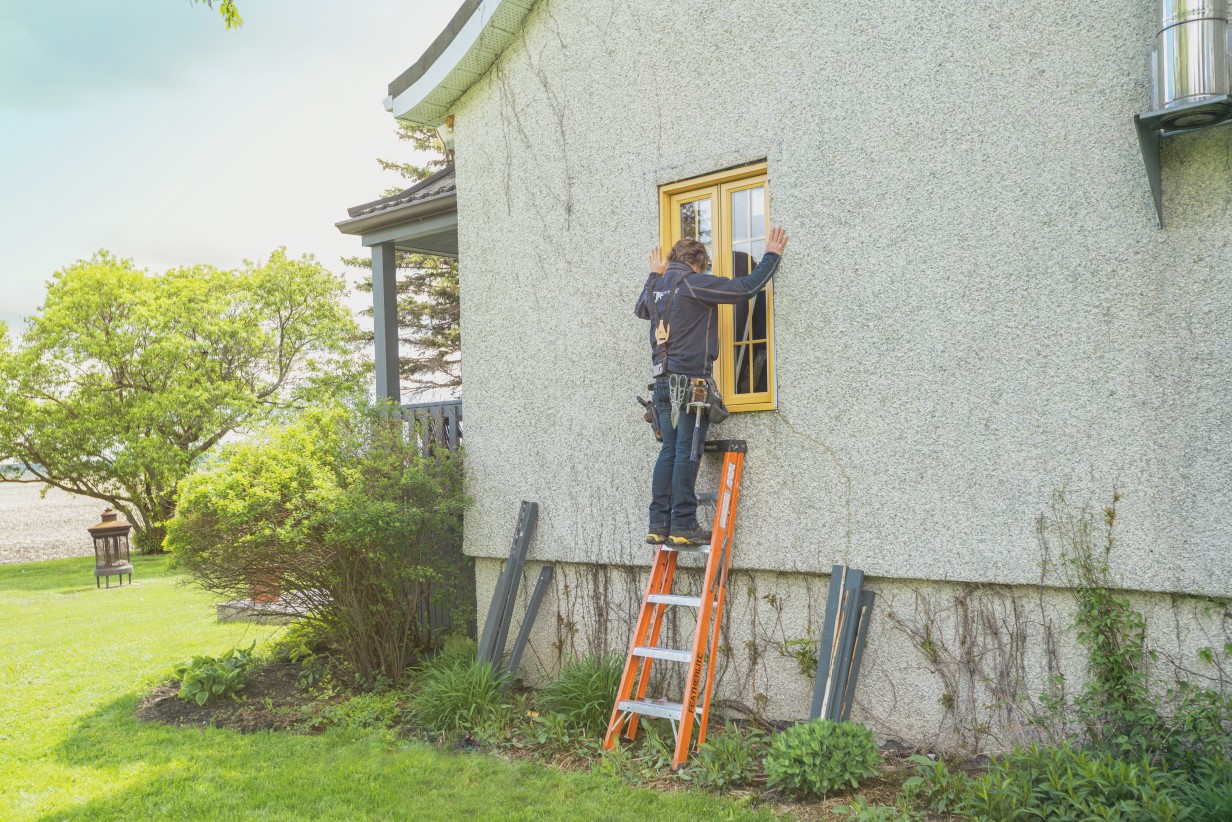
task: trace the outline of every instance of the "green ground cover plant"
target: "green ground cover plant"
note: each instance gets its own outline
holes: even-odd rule
[[[1072,591],[1075,605],[1074,634],[1087,656],[1087,674],[1073,698],[1066,697],[1064,677],[1056,677],[1034,721],[1054,745],[1030,745],[994,759],[983,771],[967,775],[924,757],[913,757],[917,773],[904,781],[898,805],[893,810],[862,805],[847,809],[857,819],[877,819],[882,811],[909,815],[918,807],[990,821],[1026,818],[1213,822],[1232,818],[1232,700],[1223,666],[1232,656],[1232,644],[1198,649],[1197,658],[1211,670],[1206,673],[1191,671],[1172,661],[1172,671],[1161,671],[1147,643],[1146,621],[1114,579],[1111,560],[1116,545],[1117,505],[1121,497],[1114,491],[1109,505],[1099,511],[1073,506],[1059,493],[1038,523],[1046,574]]]
[[[329,727],[315,736],[266,731],[245,734],[219,727],[181,728],[138,721],[134,714],[145,691],[166,680],[175,661],[257,641],[256,653],[264,651],[272,627],[215,622],[214,599],[184,584],[182,576],[169,570],[165,556],[135,556],[134,586],[95,591],[91,557],[0,567],[0,743],[0,820],[261,819],[365,820],[410,819],[771,819],[773,815],[696,792],[657,793],[589,773],[566,773],[541,765],[470,753],[453,753],[369,727],[365,712],[384,716],[383,695],[372,695],[351,711],[347,727]]]
[[[699,746],[696,756],[682,775],[694,784],[714,790],[725,791],[748,786],[756,779],[764,753],[765,736],[755,728],[739,728],[728,722],[723,729],[708,735],[706,741]]]
[[[179,697],[204,706],[210,699],[226,697],[238,701],[240,693],[247,683],[248,674],[257,663],[253,652],[255,641],[247,648],[232,648],[219,657],[197,655],[190,662],[176,667],[175,672],[180,681]]]
[[[509,709],[510,699],[504,689],[509,676],[502,670],[495,669],[490,663],[477,661],[470,655],[443,654],[424,664],[418,671],[411,700],[411,714],[415,722],[433,732],[443,732],[463,730],[479,730],[505,717]]]
[[[770,744],[765,766],[767,781],[771,787],[780,788],[796,796],[824,797],[834,792],[857,788],[861,780],[877,775],[881,757],[871,731],[865,726],[850,722],[837,723],[826,719],[796,725],[774,736]]]
[[[605,731],[611,716],[624,666],[624,660],[621,656],[592,654],[567,661],[555,679],[545,685],[539,693],[539,701],[548,710],[560,715],[566,724],[592,736],[601,736]]]

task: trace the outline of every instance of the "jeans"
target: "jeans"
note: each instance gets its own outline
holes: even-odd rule
[[[702,450],[699,446],[698,460],[690,460],[690,454],[695,424],[700,425],[699,441],[704,443],[709,420],[705,414],[697,423],[697,412],[687,413],[681,408],[676,427],[672,427],[669,381],[664,377],[655,380],[653,398],[663,437],[661,450],[655,463],[652,476],[652,501],[649,508],[650,532],[661,534],[668,530],[674,534],[699,528],[696,515],[697,501],[695,487]]]

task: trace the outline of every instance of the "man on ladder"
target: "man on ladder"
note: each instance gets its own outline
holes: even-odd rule
[[[782,227],[771,228],[762,260],[748,276],[730,279],[705,273],[710,267],[710,257],[705,245],[692,237],[678,240],[665,260],[658,245],[649,256],[650,273],[634,310],[639,318],[650,320],[654,409],[663,441],[653,471],[647,544],[685,546],[710,544],[711,534],[697,522],[696,482],[701,454],[693,443],[704,442],[710,419],[700,394],[703,380],[711,395],[710,404],[719,396],[711,371],[718,352],[718,305],[745,302],[761,291],[774,275],[788,239]]]

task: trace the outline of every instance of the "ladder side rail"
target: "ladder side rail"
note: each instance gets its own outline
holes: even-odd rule
[[[731,479],[735,472],[736,458],[733,452],[726,452],[723,459],[719,500],[716,509],[716,517],[703,585],[702,604],[699,611],[692,649],[694,655],[689,670],[682,699],[681,721],[672,765],[673,769],[678,768],[687,758],[692,737],[694,710],[699,701],[701,681],[701,656],[709,645],[709,633],[714,618],[715,584],[722,553],[716,546],[722,546],[727,538],[731,522],[733,495],[731,491]]]
[[[734,543],[734,533],[743,466],[743,454],[735,454],[736,467],[734,473],[731,501],[731,513],[726,534],[723,561],[717,582],[717,596],[714,608],[714,626],[711,632],[709,652],[704,681],[702,685],[703,706],[696,745],[699,749],[706,739],[710,706],[715,679],[714,673],[723,621],[722,617],[725,604],[725,595]]]
[[[649,592],[643,603],[643,607],[654,607],[654,613],[646,646],[657,648],[667,605],[649,602],[649,593],[661,594],[670,592],[680,552],[661,547],[664,552],[669,554],[668,564],[663,575],[659,591]],[[648,689],[654,659],[650,657],[641,658],[641,673],[638,679],[633,699],[639,701],[643,700]],[[635,713],[628,719],[626,737],[631,740],[635,739],[641,716]]]
[[[625,668],[620,681],[617,696],[604,740],[604,748],[609,749],[613,748],[627,716],[623,716],[620,707],[621,702],[630,699],[640,670],[642,660],[634,656],[633,652],[639,643],[641,638],[649,632],[652,615],[652,606],[644,597],[637,622],[630,638]],[[669,564],[674,565],[674,560],[661,545],[656,553],[647,584],[646,596],[660,591],[663,577]]]

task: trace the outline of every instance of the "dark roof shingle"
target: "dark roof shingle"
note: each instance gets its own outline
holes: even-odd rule
[[[348,214],[352,219],[366,216],[416,202],[425,202],[452,194],[456,192],[456,179],[452,163],[435,174],[396,194],[371,202],[348,208]]]

